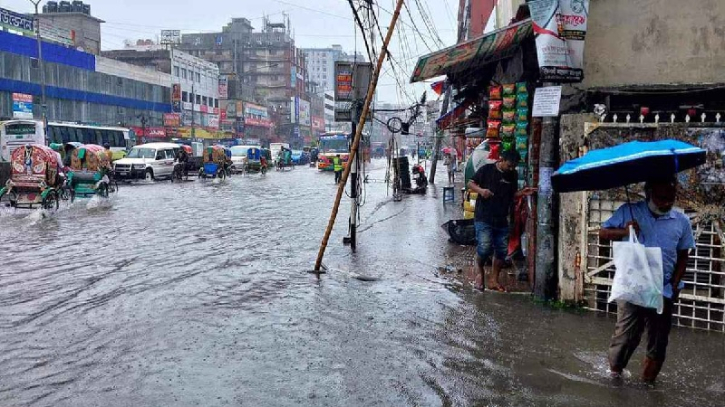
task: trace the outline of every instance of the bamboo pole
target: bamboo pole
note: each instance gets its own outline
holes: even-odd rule
[[[352,167],[350,164],[355,160],[358,150],[363,129],[377,85],[381,70],[393,32],[397,23],[404,0],[397,0],[397,4],[378,58],[377,64],[370,84],[368,90],[362,112],[356,130],[350,154],[347,165],[343,173],[341,181],[338,186],[337,196],[335,201],[325,234],[321,243],[316,262],[314,271],[319,272],[322,265],[322,261],[334,226],[345,187]]]

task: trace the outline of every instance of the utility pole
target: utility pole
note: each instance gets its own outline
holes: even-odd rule
[[[41,0],[28,0],[34,5],[35,11],[36,37],[38,52],[38,59],[40,74],[41,96],[41,111],[44,131],[47,135],[47,112],[46,89],[46,81],[43,56],[42,55],[42,43],[40,31],[39,4]]]
[[[551,300],[556,296],[555,272],[555,257],[556,249],[555,232],[553,222],[553,212],[555,204],[555,198],[551,186],[551,179],[556,163],[556,153],[558,149],[558,138],[555,134],[560,121],[558,117],[544,117],[542,126],[539,161],[539,186],[537,204],[537,212],[538,220],[536,238],[537,243],[535,277],[535,296],[541,300]],[[554,83],[544,83],[544,86],[554,86]]]
[[[192,101],[191,118],[191,140],[192,142],[196,142],[195,123],[195,99],[196,99],[194,83],[192,83],[192,90],[191,97]],[[192,80],[193,82],[193,77]]]
[[[356,158],[365,121],[370,111],[370,106],[377,86],[383,63],[387,54],[387,50],[398,20],[404,0],[397,0],[396,6],[385,38],[370,82],[360,118],[355,130],[354,137],[350,153],[349,160],[353,162]],[[337,193],[328,224],[319,249],[317,258],[315,263],[314,272],[321,273],[322,262],[327,245],[334,226],[342,197],[344,193],[345,185],[352,169],[351,166],[347,166],[343,174]]]
[[[435,179],[437,167],[437,163],[439,159],[439,151],[441,146],[441,142],[443,137],[444,131],[436,128],[436,133],[434,143],[434,151],[432,164],[429,178],[431,184],[435,184]],[[451,95],[451,89],[450,84],[446,91],[443,102],[441,111],[441,115],[447,114],[450,99]]]
[[[358,198],[358,168],[357,164],[358,158],[358,154],[353,158],[351,154],[347,166],[351,166],[350,175],[351,175],[350,188],[351,188],[350,195],[352,206],[349,224],[350,232],[349,242],[353,253],[356,253],[356,242]],[[352,123],[351,124],[351,134],[356,134],[357,126],[356,120],[358,120],[357,113],[357,102],[354,102],[351,108]]]

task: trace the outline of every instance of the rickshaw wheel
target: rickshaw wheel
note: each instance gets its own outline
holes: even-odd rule
[[[99,186],[97,191],[98,195],[104,198],[108,198],[109,194],[109,191],[108,184],[104,183],[101,183]]]
[[[46,197],[43,201],[42,204],[43,209],[48,210],[58,210],[59,206],[59,202],[57,192],[55,191],[51,191]]]

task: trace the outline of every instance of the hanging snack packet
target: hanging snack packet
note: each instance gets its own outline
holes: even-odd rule
[[[503,124],[501,130],[501,138],[512,137],[514,137],[515,133],[515,124],[511,123],[506,123],[508,124]]]
[[[517,109],[516,120],[518,122],[527,122],[528,120],[528,108],[519,108]]]
[[[509,151],[513,150],[513,144],[515,143],[504,141],[502,144],[503,151]]]
[[[502,116],[502,101],[498,100],[491,100],[488,102],[489,108],[489,112],[488,116],[489,120],[493,119],[494,120],[501,120]]]
[[[497,138],[501,135],[500,134],[501,121],[495,120],[489,120],[486,135],[487,138]]]
[[[517,125],[515,132],[515,136],[518,137],[528,137],[528,132],[526,127],[518,127]]]
[[[528,94],[527,96],[519,98],[517,98],[516,107],[519,108],[527,108],[529,107]]]
[[[502,85],[503,89],[503,94],[504,96],[515,95],[516,93],[516,84],[512,84],[506,84]]]
[[[512,95],[508,95],[503,97],[503,105],[504,109],[512,109],[516,107],[516,96]]]
[[[503,122],[506,123],[511,123],[515,122],[516,114],[516,110],[514,109],[505,109],[504,108],[502,118],[503,116]]]
[[[520,151],[521,150],[526,150],[528,147],[528,137],[522,136],[517,136],[515,137],[516,143],[516,149]]]
[[[516,88],[516,93],[517,95],[528,94],[528,90],[526,82],[519,82],[515,84]]]
[[[495,86],[490,86],[489,91],[489,99],[492,100],[501,100],[502,96],[502,88],[501,86],[493,85]]]

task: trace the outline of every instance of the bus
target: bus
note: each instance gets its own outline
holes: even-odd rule
[[[100,126],[63,122],[49,122],[46,135],[41,121],[29,120],[11,120],[0,123],[0,161],[9,161],[13,150],[18,147],[27,144],[39,144],[48,145],[52,143],[63,144],[71,142],[102,145],[108,143],[112,151],[114,160],[123,158],[128,150],[135,145],[136,137],[133,131],[127,128],[106,126]]]
[[[329,133],[324,133],[319,137],[318,168],[321,171],[334,171],[333,158],[339,154],[345,167],[349,158],[350,146],[350,141],[347,132],[327,132]]]

